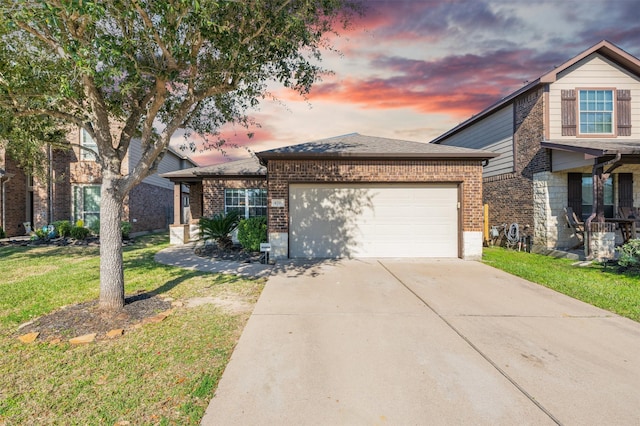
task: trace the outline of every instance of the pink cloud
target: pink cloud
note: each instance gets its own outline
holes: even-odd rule
[[[252,126],[248,129],[237,129],[230,125],[222,127],[219,135],[207,135],[191,134],[188,140],[194,143],[194,150],[190,152],[189,156],[200,165],[205,165],[226,162],[248,157],[254,146],[263,142],[276,140],[276,137],[269,128],[258,127],[257,125]],[[218,143],[223,140],[223,145]],[[177,141],[174,145],[180,145]],[[184,143],[181,144],[184,148]]]
[[[388,77],[364,78],[346,77],[342,79],[337,75],[315,86],[309,96],[311,102],[318,101],[354,104],[363,109],[390,109],[407,108],[422,113],[443,113],[458,118],[465,117],[486,107],[501,97],[515,90],[552,68],[552,64],[559,59],[556,55],[536,55],[534,51],[525,49],[515,50],[500,49],[481,55],[453,55],[434,60],[417,60],[398,57],[378,56],[371,61],[371,68],[389,75]],[[284,94],[289,100],[296,100],[292,94]]]

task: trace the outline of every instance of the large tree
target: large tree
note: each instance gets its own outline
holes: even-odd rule
[[[323,49],[329,47],[328,37],[347,22],[358,6],[350,0],[0,0],[0,141],[25,160],[37,158],[38,146],[48,144],[66,147],[71,143],[59,136],[73,127],[84,128],[98,146],[97,159],[102,172],[100,218],[100,307],[119,310],[124,304],[124,283],[120,223],[123,201],[131,189],[156,169],[176,131],[184,128],[203,134],[216,134],[221,125],[230,122],[246,122],[246,108],[256,105],[265,94],[269,82],[276,81],[305,95],[322,72],[319,61]],[[129,171],[124,169],[124,158],[133,139],[141,139],[142,157]]]

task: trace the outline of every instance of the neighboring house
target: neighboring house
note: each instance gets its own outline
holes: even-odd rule
[[[68,151],[48,149],[47,156],[46,178],[35,177],[23,171],[17,164],[0,149],[0,191],[0,224],[5,230],[8,236],[26,235],[25,223],[35,229],[59,220],[83,220],[86,226],[99,219],[101,173],[92,153],[75,147]],[[173,185],[161,178],[157,174],[195,166],[194,162],[170,149],[169,149],[158,168],[158,172],[146,178],[132,190],[126,199],[122,219],[131,222],[133,232],[167,229],[169,224],[173,222]],[[68,137],[75,143],[96,150],[95,144],[84,131],[72,131]],[[140,147],[139,140],[134,140],[131,144],[125,167],[132,167],[140,157]],[[186,187],[184,196],[188,197]]]
[[[602,41],[535,80],[432,141],[441,146],[453,146],[487,150],[501,154],[483,170],[483,201],[489,205],[490,224],[495,225],[517,222],[520,226],[531,225],[535,247],[548,249],[573,247],[577,241],[565,218],[565,208],[570,207],[584,220],[602,221],[615,216],[621,207],[640,206],[640,60],[607,41]],[[598,212],[600,217],[591,216]]]
[[[257,153],[257,158],[183,170],[161,175],[174,182],[177,198],[182,185],[189,185],[193,224],[201,217],[232,210],[240,211],[247,217],[266,214],[268,219],[268,238],[275,258],[403,257],[458,257],[477,260],[481,256],[483,217],[481,197],[481,180],[483,164],[496,155],[483,151],[351,134],[343,136],[295,145]],[[188,225],[177,218],[171,230],[175,241],[183,240],[188,234]]]

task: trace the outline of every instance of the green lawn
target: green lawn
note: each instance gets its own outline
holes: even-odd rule
[[[632,273],[619,274],[616,268],[593,264],[589,266],[573,266],[576,261],[567,259],[559,259],[547,256],[510,250],[498,247],[484,248],[483,262],[494,267],[555,290],[598,307],[608,310],[636,321],[640,321],[640,275]]]
[[[249,315],[248,311],[234,314],[209,304],[193,308],[179,308],[163,322],[142,327],[114,340],[104,340],[81,346],[44,343],[22,344],[16,338],[16,329],[21,323],[56,310],[63,306],[91,300],[98,297],[98,253],[96,248],[68,247],[39,248],[15,247],[0,247],[0,388],[0,425],[27,424],[79,424],[198,424],[215,389]],[[158,264],[153,261],[154,254],[169,243],[166,234],[141,237],[133,246],[125,248],[126,292],[151,291],[180,300],[205,296],[231,298],[255,304],[265,280],[248,280],[233,276],[206,274]]]

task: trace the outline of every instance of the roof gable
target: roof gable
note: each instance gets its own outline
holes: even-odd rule
[[[239,177],[266,177],[266,168],[260,164],[255,157],[251,158],[210,165],[202,167],[195,167],[162,174],[161,177],[176,181],[199,180],[204,176]]]
[[[490,115],[510,103],[519,96],[538,87],[555,82],[563,72],[588,57],[595,54],[599,54],[633,73],[634,74],[640,76],[640,59],[630,54],[608,41],[604,40],[577,55],[531,82],[499,100],[477,114],[466,120],[429,142],[435,144],[439,144],[450,136],[470,126],[476,122]]]
[[[363,135],[356,133],[346,135],[263,151],[256,154],[262,162],[272,159],[319,159],[323,158],[343,159],[347,158],[372,159],[402,159],[435,158],[474,158],[483,159],[492,158],[497,155],[490,152],[457,147],[441,146],[426,143],[385,138]]]

